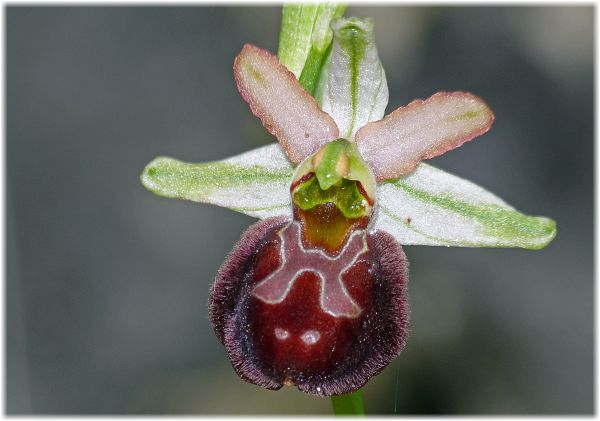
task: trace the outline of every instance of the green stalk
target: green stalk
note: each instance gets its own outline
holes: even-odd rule
[[[322,68],[325,63],[333,39],[333,35],[330,25],[331,19],[342,16],[347,6],[329,3],[314,3],[312,4],[287,4],[283,6],[281,28],[279,36],[278,56],[281,63],[287,67],[298,78],[300,83],[311,95],[315,94]],[[352,393],[340,396],[331,396],[332,405],[334,414],[339,416],[348,415],[365,415],[362,392],[360,389]]]
[[[333,33],[330,25],[332,18],[341,17],[348,6],[331,3],[311,3],[307,4],[287,4],[283,6],[281,28],[279,38],[278,55],[280,62],[288,68],[299,80],[301,84],[310,94],[314,95],[324,61],[333,39]]]
[[[333,411],[336,416],[360,416],[365,415],[364,405],[363,400],[363,393],[361,389],[349,394],[338,396],[331,396]]]

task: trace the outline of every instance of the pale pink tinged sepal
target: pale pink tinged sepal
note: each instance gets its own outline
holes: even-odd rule
[[[339,132],[337,125],[331,117],[320,109],[314,98],[303,89],[294,75],[281,64],[276,57],[267,51],[247,43],[234,61],[234,75],[238,89],[242,97],[249,105],[254,115],[258,117],[266,129],[278,139],[288,157],[294,164],[298,164],[310,155],[314,153],[324,144],[334,139],[338,138]]]
[[[367,124],[356,133],[355,141],[362,156],[372,169],[378,181],[395,178],[413,171],[421,160],[433,158],[458,147],[489,130],[494,120],[494,115],[485,102],[475,95],[465,92],[439,92],[425,100],[418,99],[403,107],[397,109],[379,121]]]

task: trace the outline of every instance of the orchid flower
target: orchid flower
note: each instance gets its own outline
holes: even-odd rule
[[[359,389],[400,353],[407,340],[409,321],[407,295],[408,263],[401,245],[433,245],[475,247],[519,247],[538,250],[555,238],[555,222],[547,218],[526,216],[477,185],[421,162],[445,153],[489,131],[495,117],[483,100],[467,92],[438,92],[425,100],[416,100],[385,115],[388,98],[387,80],[374,43],[372,20],[336,17],[324,30],[325,37],[331,32],[333,41],[322,44],[319,51],[329,51],[320,64],[315,84],[301,84],[308,59],[298,61],[280,50],[282,61],[267,51],[247,43],[234,61],[234,77],[240,94],[277,143],[217,162],[194,164],[160,156],[146,166],[141,178],[145,187],[158,195],[218,205],[260,218],[242,236],[221,267],[212,286],[209,310],[215,333],[225,347],[236,372],[247,381],[274,390],[290,384],[309,394],[340,395]]]

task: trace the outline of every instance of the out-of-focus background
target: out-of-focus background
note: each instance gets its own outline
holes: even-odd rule
[[[273,141],[238,95],[232,76],[232,61],[246,41],[276,52],[281,8],[266,7],[7,7],[6,11],[7,291],[6,408],[10,414],[291,414],[330,413],[330,400],[307,396],[294,389],[271,392],[241,381],[234,372],[207,319],[207,293],[217,268],[252,218],[216,207],[156,197],[144,189],[137,178],[146,163],[159,154],[190,161],[218,160]],[[379,51],[388,77],[390,96],[388,112],[418,97],[424,98],[439,90],[469,90],[485,99],[497,115],[492,132],[431,163],[484,186],[525,213],[549,215],[558,222],[558,236],[546,250],[405,247],[411,263],[410,294],[413,328],[405,352],[364,388],[367,411],[376,414],[591,414],[593,409],[593,7],[350,7],[345,15],[374,18]]]

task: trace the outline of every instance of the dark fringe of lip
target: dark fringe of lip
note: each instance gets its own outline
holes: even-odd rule
[[[341,395],[353,392],[364,386],[370,378],[380,373],[393,359],[399,355],[405,346],[409,331],[410,315],[407,293],[408,281],[408,262],[401,246],[390,234],[382,231],[375,231],[368,235],[368,244],[378,257],[380,274],[379,279],[380,284],[376,298],[379,304],[377,311],[378,319],[369,321],[368,329],[372,339],[364,349],[366,354],[361,364],[337,377],[302,383],[298,383],[298,388],[307,393],[323,396]]]
[[[290,219],[283,217],[273,217],[258,222],[249,227],[242,235],[231,251],[218,271],[215,280],[210,289],[209,302],[209,317],[217,337],[225,346],[225,331],[228,319],[233,316],[243,282],[242,282],[248,270],[253,256],[256,252],[260,243],[270,231],[286,223]]]
[[[210,293],[210,318],[217,336],[226,348],[233,367],[237,374],[246,381],[270,389],[278,389],[295,381],[297,387],[304,392],[320,396],[341,395],[360,389],[371,377],[380,373],[387,364],[401,352],[405,345],[409,329],[409,310],[407,298],[408,264],[402,248],[391,235],[381,231],[371,232],[368,236],[368,243],[377,259],[378,273],[374,316],[367,319],[363,330],[366,340],[348,360],[340,363],[341,369],[334,373],[293,379],[275,379],[253,356],[248,341],[251,334],[245,327],[250,290],[247,280],[251,273],[255,254],[264,238],[287,222],[287,218],[270,218],[252,225],[242,236],[220,269]]]

